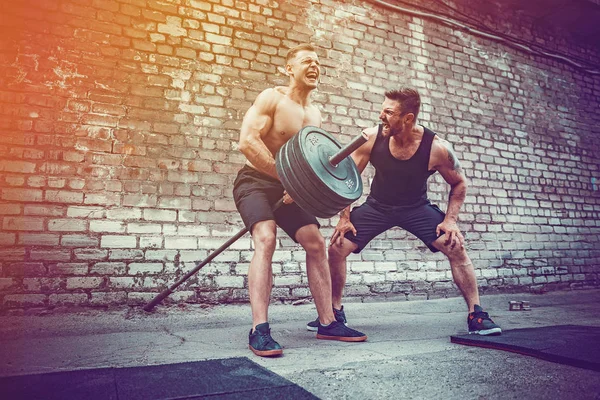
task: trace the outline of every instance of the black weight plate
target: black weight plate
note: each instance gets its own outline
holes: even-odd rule
[[[313,207],[320,209],[326,214],[334,214],[348,205],[348,200],[339,195],[328,187],[320,180],[315,178],[312,167],[304,157],[297,140],[291,142],[288,148],[288,156],[291,160],[290,164],[297,167],[294,172],[306,192],[311,195],[314,199]]]
[[[342,147],[335,138],[325,131],[319,128],[312,127],[308,127],[301,130],[298,135],[298,142],[302,154],[301,158],[307,161],[313,176],[318,184],[324,188],[324,194],[332,194],[346,200],[349,204],[357,200],[363,193],[362,180],[356,166],[351,158],[347,157],[341,161],[337,166],[332,166],[329,162],[329,158],[338,152]]]
[[[327,218],[332,216],[358,199],[362,194],[362,180],[352,159],[348,156],[336,166],[332,166],[328,159],[341,149],[341,145],[328,132],[316,127],[306,127],[282,146],[276,157],[276,168],[283,185],[287,191],[301,208],[318,217]]]
[[[298,180],[298,176],[293,172],[296,171],[296,166],[292,166],[288,154],[289,140],[280,150],[277,154],[276,161],[276,168],[280,179],[284,187],[288,193],[301,208],[310,214],[319,217],[326,217],[320,207],[320,203],[307,191],[302,182]]]
[[[295,166],[293,174],[298,186],[297,191],[299,191],[305,202],[308,202],[313,210],[313,215],[324,218],[334,215],[346,206],[344,201],[340,202],[340,198],[332,198],[330,191],[322,187],[318,183],[310,174],[310,167],[302,158],[302,154],[296,150],[292,142],[288,147],[287,152],[290,165]]]

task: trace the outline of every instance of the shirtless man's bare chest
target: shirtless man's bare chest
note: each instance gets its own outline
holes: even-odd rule
[[[273,155],[294,135],[305,126],[321,126],[321,116],[317,106],[310,104],[304,106],[295,102],[288,97],[281,93],[277,101],[274,112],[272,126],[268,133],[263,137],[263,141]]]

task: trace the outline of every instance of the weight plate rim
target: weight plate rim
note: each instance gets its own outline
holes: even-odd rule
[[[356,189],[352,191],[346,191],[347,195],[342,194],[336,191],[335,193],[345,200],[354,202],[362,196],[363,192],[362,178],[357,167],[352,160],[347,157],[342,160],[342,161],[350,164],[350,169],[352,173],[354,180],[357,184]],[[302,155],[303,160],[307,160],[307,153],[302,144],[305,141],[303,139],[309,134],[315,131],[322,134],[333,142],[338,147],[338,151],[343,146],[329,133],[323,129],[318,127],[311,127],[304,127],[298,134],[298,146]],[[318,174],[312,168],[308,168],[313,179],[320,183],[331,191],[332,188],[324,182]]]
[[[302,209],[310,214],[320,218],[328,218],[336,214],[326,215],[320,211],[324,211],[316,209],[310,202],[304,200],[306,197],[315,198],[311,195],[302,195],[295,189],[301,185],[294,184],[298,182],[294,174],[289,174],[285,171],[291,170],[288,156],[286,158],[279,156],[276,165],[280,179],[284,180],[283,184],[285,189],[298,205]],[[284,151],[288,150],[282,147],[283,152]],[[295,182],[293,185],[291,181]],[[288,144],[286,143],[284,147]],[[286,165],[282,164],[286,163]]]
[[[315,174],[313,169],[308,164],[304,158],[295,154],[295,149],[292,143],[288,152],[291,153],[290,157],[294,157],[294,165],[301,164],[303,168],[298,168],[298,173],[300,173],[304,176],[309,186],[315,189],[310,192],[317,192],[320,196],[324,196],[333,202],[336,206],[339,204],[348,204],[348,199],[343,196],[339,196],[334,190],[319,179],[315,179]]]

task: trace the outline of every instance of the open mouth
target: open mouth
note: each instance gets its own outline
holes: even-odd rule
[[[309,79],[316,79],[318,78],[318,74],[315,72],[310,72],[306,74],[306,77]]]

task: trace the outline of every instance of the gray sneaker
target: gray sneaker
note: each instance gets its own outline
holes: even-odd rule
[[[249,349],[255,354],[259,356],[266,357],[279,356],[283,354],[283,348],[271,337],[269,323],[263,323],[256,326],[254,333],[250,329],[249,338]]]
[[[470,313],[467,318],[469,334],[485,335],[484,336],[490,335],[492,336],[501,335],[502,331],[500,327],[492,321],[487,312],[484,312],[482,308],[478,305],[474,305],[474,312]]]
[[[362,342],[367,340],[367,336],[363,333],[355,330],[346,326],[342,322],[335,321],[327,326],[320,325],[316,336],[318,340],[319,339],[330,340],[335,340],[347,342]]]
[[[333,308],[333,310],[336,321],[340,322],[347,326],[348,325],[344,311],[344,307],[342,306],[340,310]],[[317,316],[316,320],[309,322],[306,327],[308,331],[314,331],[314,332],[318,331],[318,328],[320,324],[319,319]]]

